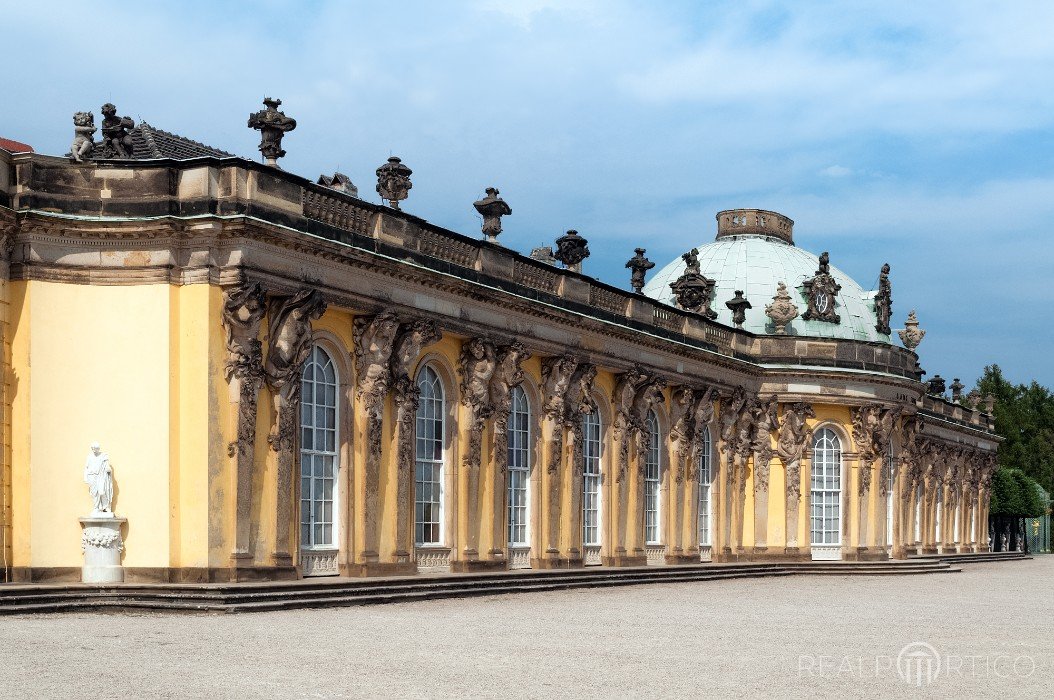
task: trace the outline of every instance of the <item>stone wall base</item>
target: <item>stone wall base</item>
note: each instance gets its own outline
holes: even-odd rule
[[[472,559],[474,560],[452,561],[450,564],[450,571],[456,573],[468,573],[483,572],[504,571],[508,569],[507,561],[503,560],[486,560]]]
[[[396,563],[392,562],[375,562],[344,564],[339,564],[339,575],[349,577],[364,577],[410,575],[417,574],[418,568],[414,561]]]
[[[584,568],[584,562],[582,558],[554,557],[547,557],[543,558],[531,558],[531,568],[546,570]]]
[[[614,556],[602,556],[602,565],[610,567],[640,567],[647,566],[647,557],[640,555],[618,554]]]
[[[249,581],[267,581],[296,580],[300,578],[298,569],[294,567],[255,566],[251,567],[124,567],[124,583],[219,583]],[[82,567],[12,567],[6,582],[17,583],[58,583],[81,582]]]
[[[693,555],[689,554],[669,554],[665,555],[665,563],[668,565],[684,565],[697,564],[701,563],[700,559],[700,555],[697,553]]]

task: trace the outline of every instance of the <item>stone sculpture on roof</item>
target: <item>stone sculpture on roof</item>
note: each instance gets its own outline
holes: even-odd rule
[[[713,291],[716,283],[700,273],[700,264],[698,258],[698,249],[694,248],[681,256],[687,266],[684,273],[670,285],[679,307],[686,310],[696,312],[707,318],[716,319],[718,314],[711,309]]]
[[[841,287],[830,274],[829,255],[825,250],[819,258],[819,267],[814,277],[804,282],[803,287],[807,299],[808,307],[806,311],[801,317],[805,320],[817,320],[836,324],[841,322],[840,316],[835,311],[835,298]]]
[[[101,111],[104,117],[101,125],[103,138],[102,153],[102,158],[114,158],[127,159],[133,157],[133,145],[132,138],[129,132],[135,125],[133,120],[128,117],[116,117],[117,108],[111,103],[107,103],[102,106]]]
[[[377,168],[376,173],[378,180],[376,190],[383,200],[387,200],[392,208],[399,209],[399,201],[405,200],[412,185],[410,178],[412,171],[409,167],[402,163],[399,157],[391,156],[386,163]]]
[[[631,286],[636,294],[641,294],[645,283],[645,276],[647,271],[655,267],[655,263],[651,261],[644,255],[646,251],[644,248],[636,248],[634,257],[625,263],[625,267],[631,270]]]
[[[891,334],[890,321],[892,308],[891,285],[889,279],[890,265],[887,263],[882,266],[879,281],[879,287],[875,299],[875,310],[877,321],[875,328],[880,334],[887,335]]]
[[[277,109],[283,102],[279,99],[274,99],[267,97],[262,101],[266,108],[249,115],[248,126],[261,132],[261,140],[259,149],[264,158],[267,165],[277,167],[277,159],[283,157],[287,153],[281,146],[284,134],[296,128],[296,121]]]
[[[493,186],[485,189],[486,196],[472,205],[483,218],[482,231],[489,242],[497,242],[497,236],[502,232],[501,217],[512,213],[511,208],[500,196],[499,190]]]

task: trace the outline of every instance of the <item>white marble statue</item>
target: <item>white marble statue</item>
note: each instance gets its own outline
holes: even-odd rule
[[[113,495],[113,484],[112,471],[108,454],[102,452],[99,443],[95,442],[91,446],[84,468],[84,481],[88,485],[93,504],[92,517],[114,517],[111,507]]]

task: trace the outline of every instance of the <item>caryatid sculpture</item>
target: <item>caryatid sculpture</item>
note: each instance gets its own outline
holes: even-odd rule
[[[103,158],[116,158],[127,159],[133,157],[133,142],[129,131],[134,128],[134,121],[128,117],[117,117],[116,108],[112,103],[107,103],[100,108],[104,118],[102,122],[103,150],[102,154]]]
[[[263,101],[265,108],[249,115],[248,126],[261,132],[261,141],[258,148],[263,156],[267,165],[277,167],[277,159],[286,155],[286,151],[282,149],[282,139],[286,133],[296,128],[296,120],[287,116],[277,108],[283,103],[280,99],[265,97]]]
[[[486,196],[472,205],[483,218],[482,231],[488,242],[496,243],[498,235],[502,232],[501,217],[512,214],[511,208],[500,196],[499,189],[490,186],[485,190]]]
[[[93,442],[86,460],[84,470],[84,481],[88,486],[93,505],[92,517],[114,517],[111,507],[113,496],[113,476],[108,454],[102,451],[99,442]]]

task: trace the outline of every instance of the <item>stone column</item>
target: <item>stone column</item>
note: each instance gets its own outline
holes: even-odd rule
[[[563,467],[564,435],[566,415],[566,398],[573,375],[580,361],[572,355],[545,358],[542,363],[543,383],[543,409],[542,430],[545,471],[541,480],[544,492],[542,500],[542,522],[543,536],[539,539],[544,543],[545,551],[539,554],[532,565],[536,568],[553,568],[559,565],[560,548],[559,529],[560,523],[561,471]]]
[[[865,558],[871,542],[871,524],[870,516],[871,486],[874,470],[872,461],[868,458],[863,456],[857,459],[858,469],[858,486],[857,490],[858,508],[858,541],[857,552],[859,557]]]
[[[756,404],[751,416],[751,422],[754,432],[751,447],[754,469],[753,487],[754,503],[753,515],[754,525],[754,537],[753,556],[763,558],[767,555],[768,516],[769,504],[769,485],[771,461],[775,453],[772,446],[771,432],[779,425],[777,398],[773,396],[766,402],[760,402]]]
[[[356,444],[365,456],[361,465],[361,478],[356,479],[355,507],[359,507],[362,532],[358,551],[355,556],[355,563],[363,574],[375,573],[379,560],[379,531],[381,518],[380,499],[380,482],[385,405],[391,382],[391,356],[400,322],[394,313],[386,312],[376,316],[355,318],[353,327],[356,381],[355,388],[355,413],[354,417]]]
[[[816,416],[811,404],[797,402],[783,406],[783,414],[778,433],[776,451],[785,467],[785,515],[786,545],[784,554],[790,558],[799,558],[800,548],[798,539],[799,521],[802,487],[802,460],[806,447],[811,440],[812,432],[807,426],[807,420]]]
[[[276,466],[275,550],[272,557],[279,576],[296,576],[292,553],[296,548],[296,531],[292,530],[298,497],[298,480],[294,480],[294,471],[298,461],[301,371],[312,350],[311,321],[321,318],[327,306],[316,289],[302,289],[291,296],[276,297],[272,302],[270,311],[268,355],[266,361],[266,375],[272,391],[276,421],[269,438],[270,448],[277,453]]]
[[[236,419],[232,432],[236,437],[228,447],[228,455],[234,459],[233,486],[235,521],[234,546],[230,556],[233,579],[239,579],[238,570],[252,566],[254,555],[251,536],[252,498],[259,392],[264,380],[261,342],[258,338],[260,325],[266,310],[265,294],[260,284],[246,282],[225,292],[222,317],[226,334],[228,356],[225,365],[225,375],[229,385],[231,412]]]
[[[580,362],[572,375],[565,396],[565,424],[568,443],[565,448],[566,463],[562,485],[568,496],[562,501],[568,505],[569,511],[566,517],[567,528],[563,558],[567,566],[579,566],[584,563],[582,514],[583,496],[584,442],[583,419],[598,409],[592,393],[597,370],[593,364]],[[599,439],[604,440],[603,433]]]
[[[491,395],[491,384],[497,364],[497,356],[493,343],[477,338],[468,341],[462,347],[459,359],[459,367],[463,425],[467,425],[468,438],[463,461],[464,486],[461,504],[464,509],[466,528],[461,556],[454,566],[454,570],[474,570],[479,560],[481,489],[480,475],[483,459],[483,442],[487,419],[494,413],[494,407]]]

